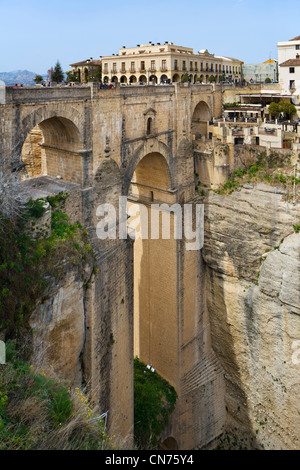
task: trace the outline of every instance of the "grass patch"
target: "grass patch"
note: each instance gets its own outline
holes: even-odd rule
[[[218,190],[216,192],[223,195],[233,194],[231,193],[237,190],[246,183],[252,183],[263,182],[267,184],[278,186],[283,186],[292,191],[293,185],[300,185],[300,178],[295,177],[293,168],[291,165],[290,157],[283,156],[273,152],[268,155],[263,151],[257,158],[256,163],[235,170],[231,174],[227,182]]]
[[[46,373],[42,370],[38,370],[21,359],[16,351],[14,342],[10,340],[6,342],[7,364],[0,366],[0,450],[89,450],[114,449],[117,441],[107,436],[103,420],[99,418],[92,408],[86,395],[78,388],[72,388],[55,377],[46,377]]]

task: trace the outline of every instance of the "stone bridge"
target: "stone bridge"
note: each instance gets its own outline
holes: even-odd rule
[[[109,425],[113,432],[128,437],[133,431],[133,361],[134,355],[153,367],[176,388],[178,396],[177,405],[163,439],[185,449],[208,446],[211,441],[221,433],[225,418],[223,374],[211,348],[209,326],[203,295],[204,269],[200,250],[186,251],[185,240],[169,239],[130,239],[98,240],[95,229],[97,224],[96,208],[102,203],[110,203],[118,207],[120,196],[127,196],[129,201],[143,203],[149,211],[152,203],[183,204],[195,204],[197,200],[195,190],[193,139],[206,138],[208,122],[214,117],[221,117],[222,93],[217,85],[174,84],[162,86],[130,86],[100,91],[97,86],[53,88],[6,88],[5,101],[0,106],[0,127],[1,131],[0,156],[8,171],[19,171],[27,185],[39,186],[42,192],[50,191],[50,186],[70,191],[70,218],[78,220],[88,229],[96,254],[99,271],[89,292],[84,308],[85,324],[82,376],[90,383],[94,400],[99,403],[102,412],[109,411]]]

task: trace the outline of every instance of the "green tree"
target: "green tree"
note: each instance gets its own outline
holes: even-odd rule
[[[268,77],[265,79],[265,83],[271,83],[271,79]]]
[[[290,119],[291,116],[297,112],[295,107],[292,103],[286,102],[280,102],[279,105],[280,113],[281,111],[284,115],[286,119]]]
[[[292,103],[288,102],[280,101],[279,103],[271,102],[269,106],[269,114],[276,117],[281,113],[284,114],[284,118],[289,120],[291,116],[297,112],[295,107]]]
[[[188,73],[186,73],[182,75],[181,81],[182,83],[189,82],[190,82],[190,75],[189,77]]]
[[[216,81],[215,76],[211,75],[209,78],[209,82],[212,83]]]
[[[76,82],[78,81],[78,77],[76,73],[73,73],[72,71],[68,71],[66,72],[67,78],[66,77],[67,82]]]
[[[269,106],[269,115],[271,116],[278,117],[278,116],[280,112],[279,104],[274,102],[271,102]]]
[[[64,81],[64,74],[63,72],[60,64],[58,60],[52,72],[51,77],[51,81],[55,82],[60,83]]]
[[[98,66],[95,74],[95,78],[97,82],[101,82],[102,78],[102,68],[100,64],[99,68]]]
[[[44,78],[40,75],[36,75],[34,79],[34,82],[38,84],[39,83],[43,82],[44,80]]]

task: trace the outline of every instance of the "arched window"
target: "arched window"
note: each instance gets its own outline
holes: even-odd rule
[[[152,119],[150,116],[147,120],[147,135],[151,135],[152,131]]]

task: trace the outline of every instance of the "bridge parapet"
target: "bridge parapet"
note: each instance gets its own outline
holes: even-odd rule
[[[20,87],[16,88],[9,85],[6,89],[6,96],[5,100],[6,104],[20,104],[31,103],[38,104],[38,103],[63,101],[68,100],[72,101],[76,100],[91,99],[91,90],[90,86],[80,87]]]

